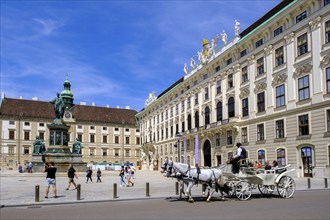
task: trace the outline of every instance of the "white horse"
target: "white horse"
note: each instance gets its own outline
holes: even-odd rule
[[[209,202],[213,194],[216,190],[221,188],[217,182],[221,175],[221,170],[214,168],[190,168],[190,166],[186,164],[180,163],[173,163],[173,161],[166,161],[162,168],[167,171],[167,177],[171,176],[175,177],[180,179],[181,190],[183,188],[183,184],[186,183],[187,185],[186,193],[187,193],[190,202],[195,202],[191,195],[191,189],[195,184],[199,183],[203,184],[203,196],[205,193],[204,191],[207,185],[209,191],[208,196],[206,201]],[[220,189],[221,196],[223,200],[224,198],[222,191]],[[176,173],[179,172],[179,176],[178,173]],[[174,176],[173,175],[174,172]]]

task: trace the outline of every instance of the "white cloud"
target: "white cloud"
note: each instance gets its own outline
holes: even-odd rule
[[[48,19],[34,18],[34,22],[35,21],[40,24],[41,24],[42,28],[43,28],[42,31],[43,34],[48,35],[52,33],[54,31],[60,27],[64,25],[64,23],[58,20],[50,19]]]

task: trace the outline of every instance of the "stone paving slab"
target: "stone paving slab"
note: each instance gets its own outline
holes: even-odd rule
[[[54,195],[51,187],[48,200],[44,198],[45,193],[45,173],[24,173],[20,174],[14,171],[2,171],[0,174],[0,203],[1,207],[8,206],[41,205],[80,202],[89,202],[112,201],[126,199],[148,199],[172,197],[177,197],[175,190],[175,184],[176,180],[172,178],[166,178],[158,171],[142,171],[138,170],[135,175],[134,183],[134,187],[119,187],[119,171],[102,171],[102,183],[96,183],[96,172],[93,172],[93,183],[85,183],[86,180],[85,173],[78,173],[78,179],[74,180],[81,185],[81,199],[77,201],[77,191],[73,189],[73,185],[67,192],[68,179],[65,173],[57,173],[56,179],[57,183],[57,192],[58,198],[53,198]],[[308,190],[308,182],[307,178],[294,178],[296,185],[296,190]],[[311,189],[325,189],[325,180],[310,178]],[[202,196],[202,186],[198,185],[197,187],[193,187],[192,192],[192,196]],[[39,184],[40,190],[39,202],[35,202],[35,186]],[[118,198],[114,198],[114,183],[117,183],[117,194]],[[146,183],[149,183],[149,196],[146,196]],[[253,193],[260,193],[257,189]],[[215,193],[214,196],[219,196],[219,193]]]

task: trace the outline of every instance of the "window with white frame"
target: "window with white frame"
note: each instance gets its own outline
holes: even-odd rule
[[[300,56],[308,52],[308,46],[307,37],[307,33],[306,33],[302,35],[297,38],[297,50],[298,56]]]
[[[265,163],[265,151],[263,150],[258,150],[258,162],[262,164],[263,166]]]
[[[179,104],[176,104],[176,115],[180,114],[179,113]]]
[[[296,23],[297,23],[303,20],[307,17],[307,12],[305,9],[305,11],[296,16]]]
[[[209,98],[209,89],[207,86],[204,90],[205,92],[204,91],[205,99],[206,100],[210,99]]]
[[[228,130],[230,131],[227,131],[227,145],[232,145],[233,143],[232,130]]]
[[[220,146],[220,133],[216,133],[216,146]]]
[[[242,100],[242,113],[243,117],[250,115],[249,114],[249,113],[248,98],[246,98]]]
[[[185,104],[183,100],[181,103],[181,112],[184,112],[185,106]]]
[[[330,21],[329,19],[326,23],[325,21],[325,42],[328,43],[330,42]]]
[[[233,74],[229,74],[228,77],[228,87],[229,89],[233,87],[234,86],[233,83]]]
[[[282,118],[281,120],[277,120],[276,123],[276,138],[278,139],[283,138],[285,137],[284,130],[284,121]]]
[[[281,148],[277,149],[276,153],[277,155],[277,159],[278,165],[282,166],[286,165],[285,149]]]
[[[234,117],[235,117],[235,102],[234,97],[230,97],[228,100],[228,116],[229,118]]]
[[[330,94],[330,67],[326,68],[326,88],[327,94]]]
[[[264,132],[264,124],[258,124],[257,127],[257,140],[259,141],[263,141],[265,139]]]
[[[283,31],[283,26],[282,26],[278,27],[278,28],[274,30],[274,37],[275,37],[282,33]]]
[[[264,57],[262,57],[258,59],[257,62],[257,75],[260,75],[264,73]]]
[[[248,136],[247,127],[245,127],[241,129],[241,135],[242,143],[247,143],[248,141]]]
[[[283,46],[275,50],[275,65],[276,67],[282,65],[284,62],[284,57]]]
[[[197,104],[198,106],[199,101],[198,103],[198,93],[196,93],[195,96],[194,101],[196,106]]]
[[[217,121],[222,121],[222,102],[221,101],[217,103]]]
[[[309,76],[307,75],[298,79],[298,85],[299,101],[301,101],[307,99],[309,99]]]
[[[119,149],[115,149],[114,152],[115,150],[114,154],[116,158],[117,157],[119,156]]]
[[[309,135],[309,118],[307,113],[306,115],[302,115],[298,117],[299,129],[299,136],[308,135]]]
[[[262,93],[258,93],[257,96],[257,106],[258,112],[262,112],[265,111],[265,92],[260,92]]]
[[[95,134],[90,134],[90,141],[91,143],[95,143]]]
[[[216,86],[217,94],[220,94],[221,92],[221,80],[217,80],[217,84],[216,82],[217,85]]]
[[[188,97],[187,100],[187,107],[188,109],[191,108],[191,97]]]
[[[256,41],[255,45],[256,47],[257,48],[262,45],[263,45],[263,39],[259,39],[261,40]]]
[[[248,82],[248,71],[247,66],[246,66],[242,68],[242,83],[246,82],[247,80]]]
[[[105,148],[102,149],[102,154],[103,156],[107,156],[107,149]]]
[[[327,120],[326,118],[327,124],[327,132],[330,132],[330,110],[329,108],[326,112],[327,116],[326,115]]]
[[[247,52],[246,49],[242,50],[240,53],[240,57],[241,57],[245,56]]]
[[[95,156],[95,150],[97,149],[93,148],[90,148],[90,156]]]
[[[15,138],[15,130],[9,130],[9,140],[14,140]]]
[[[276,107],[280,107],[285,105],[285,90],[284,83],[283,85],[277,86],[276,89]]]

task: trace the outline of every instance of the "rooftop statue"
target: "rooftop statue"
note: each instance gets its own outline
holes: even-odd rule
[[[65,107],[65,104],[62,98],[59,93],[57,93],[57,97],[53,99],[50,103],[52,103],[54,106],[55,113],[56,115],[56,119],[60,119],[63,118],[64,111]]]
[[[227,44],[227,35],[223,29],[223,33],[221,34],[222,40],[222,41],[224,45]]]
[[[186,76],[188,73],[188,67],[186,63],[184,65],[184,72]]]
[[[235,36],[238,36],[240,32],[240,24],[236,19],[235,21]]]
[[[149,92],[149,96],[145,101],[145,106],[147,106],[153,102],[153,101],[157,99],[157,98],[154,91],[153,90],[150,94]]]
[[[192,56],[191,60],[190,65],[193,70],[196,66],[196,64],[194,59]]]

